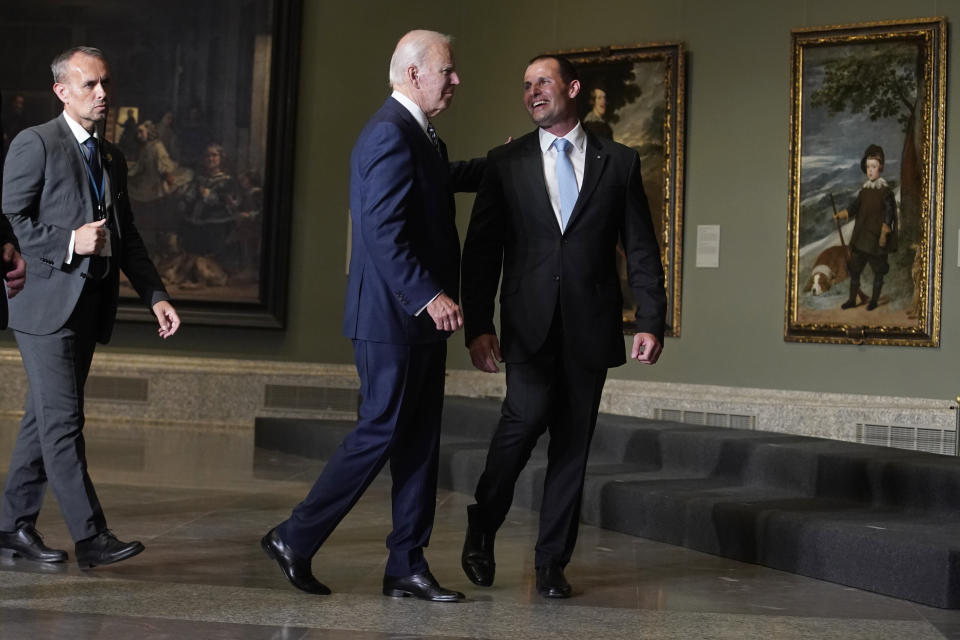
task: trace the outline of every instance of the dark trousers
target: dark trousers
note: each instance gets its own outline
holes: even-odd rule
[[[484,470],[478,482],[475,494],[477,503],[468,508],[470,527],[493,533],[501,526],[512,503],[516,481],[538,440],[545,431],[549,433],[548,459],[540,517],[539,534],[535,550],[535,566],[540,567],[552,564],[566,565],[570,559],[577,539],[582,493],[588,455],[607,371],[586,369],[565,349],[559,314],[555,314],[550,334],[541,350],[527,362],[506,364],[507,388],[500,421],[491,441]]]
[[[871,254],[852,248],[850,257],[848,261],[848,269],[850,273],[851,287],[851,299],[853,299],[855,294],[859,290],[861,275],[867,264],[869,264],[873,273],[874,279],[874,290],[879,292],[879,288],[883,285],[884,277],[890,270],[887,253],[875,254]]]
[[[444,387],[446,342],[439,342],[423,345],[395,345],[355,340],[354,347],[356,364],[361,383],[361,403],[356,427],[342,442],[303,501],[295,507],[289,519],[277,526],[280,538],[302,557],[311,558],[360,497],[389,459],[392,479],[393,529],[385,541],[390,552],[385,573],[392,576],[404,576],[428,570],[422,549],[429,543],[435,512],[439,443]]]
[[[24,524],[35,524],[48,482],[53,490],[72,538],[77,541],[90,537],[107,528],[103,512],[87,470],[83,432],[84,420],[84,387],[95,347],[100,308],[102,282],[87,281],[74,311],[64,327],[49,335],[34,335],[14,331],[28,379],[28,388],[23,417],[11,459],[9,472],[0,510],[0,531],[11,531]]]

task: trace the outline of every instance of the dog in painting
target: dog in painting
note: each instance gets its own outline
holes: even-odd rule
[[[849,276],[847,267],[848,251],[846,247],[835,245],[827,248],[818,255],[815,262],[810,276],[804,288],[804,292],[810,292],[814,295],[821,295],[832,288],[835,284],[847,279]]]

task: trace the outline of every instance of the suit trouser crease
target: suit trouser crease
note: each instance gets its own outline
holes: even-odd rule
[[[392,478],[393,529],[387,538],[387,546],[390,551],[386,569],[388,575],[404,576],[427,570],[422,550],[428,544],[434,519],[441,415],[443,398],[446,342],[439,342],[422,345],[398,345],[354,340],[355,362],[361,382],[361,400],[356,428],[345,437],[304,500],[295,507],[289,519],[280,525],[278,530],[282,540],[303,557],[312,557],[358,500],[389,459]]]
[[[48,482],[53,490],[72,538],[77,541],[90,537],[106,528],[105,518],[87,469],[83,431],[85,418],[83,392],[94,350],[100,298],[95,286],[91,285],[80,297],[76,308],[65,326],[48,335],[34,335],[14,331],[28,379],[28,388],[23,417],[12,456],[0,514],[0,530],[12,530],[23,524],[35,524]]]
[[[517,479],[527,463],[539,437],[547,430],[550,438],[535,562],[536,566],[568,563],[577,539],[581,499],[589,449],[595,426],[606,370],[586,370],[563,347],[562,334],[552,331],[543,348],[527,362],[506,364],[507,392],[500,421],[492,438],[484,469],[475,492],[477,503],[469,508],[471,527],[494,533],[502,524],[512,503]]]

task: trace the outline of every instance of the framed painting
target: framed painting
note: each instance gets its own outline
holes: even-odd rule
[[[681,299],[684,155],[685,53],[683,43],[661,43],[629,46],[617,46],[556,52],[567,58],[577,67],[581,82],[580,105],[581,121],[585,129],[599,136],[610,138],[636,150],[640,156],[642,177],[661,251],[668,305],[666,335],[679,337]],[[617,259],[624,302],[623,325],[624,333],[634,333],[633,317],[637,306],[627,283],[622,251],[619,247]]]
[[[4,0],[0,12],[0,76],[5,111],[22,95],[16,128],[38,124],[56,116],[62,108],[52,92],[49,63],[58,52],[79,44],[100,47],[110,63],[114,90],[104,134],[120,148],[129,164],[128,190],[136,225],[185,323],[282,328],[285,318],[296,92],[302,0],[168,0],[162,4],[145,0],[112,0],[75,6],[54,0]],[[120,319],[154,321],[124,277],[121,281]]]
[[[944,18],[932,18],[793,30],[788,259],[786,282],[785,335],[786,341],[921,346],[939,346],[942,247],[947,24]]]

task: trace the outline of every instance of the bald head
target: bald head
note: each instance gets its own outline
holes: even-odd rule
[[[393,89],[402,93],[418,105],[428,117],[434,116],[447,108],[452,100],[455,88],[461,82],[456,72],[450,36],[427,30],[414,30],[404,35],[397,44],[390,65],[390,81]]]

